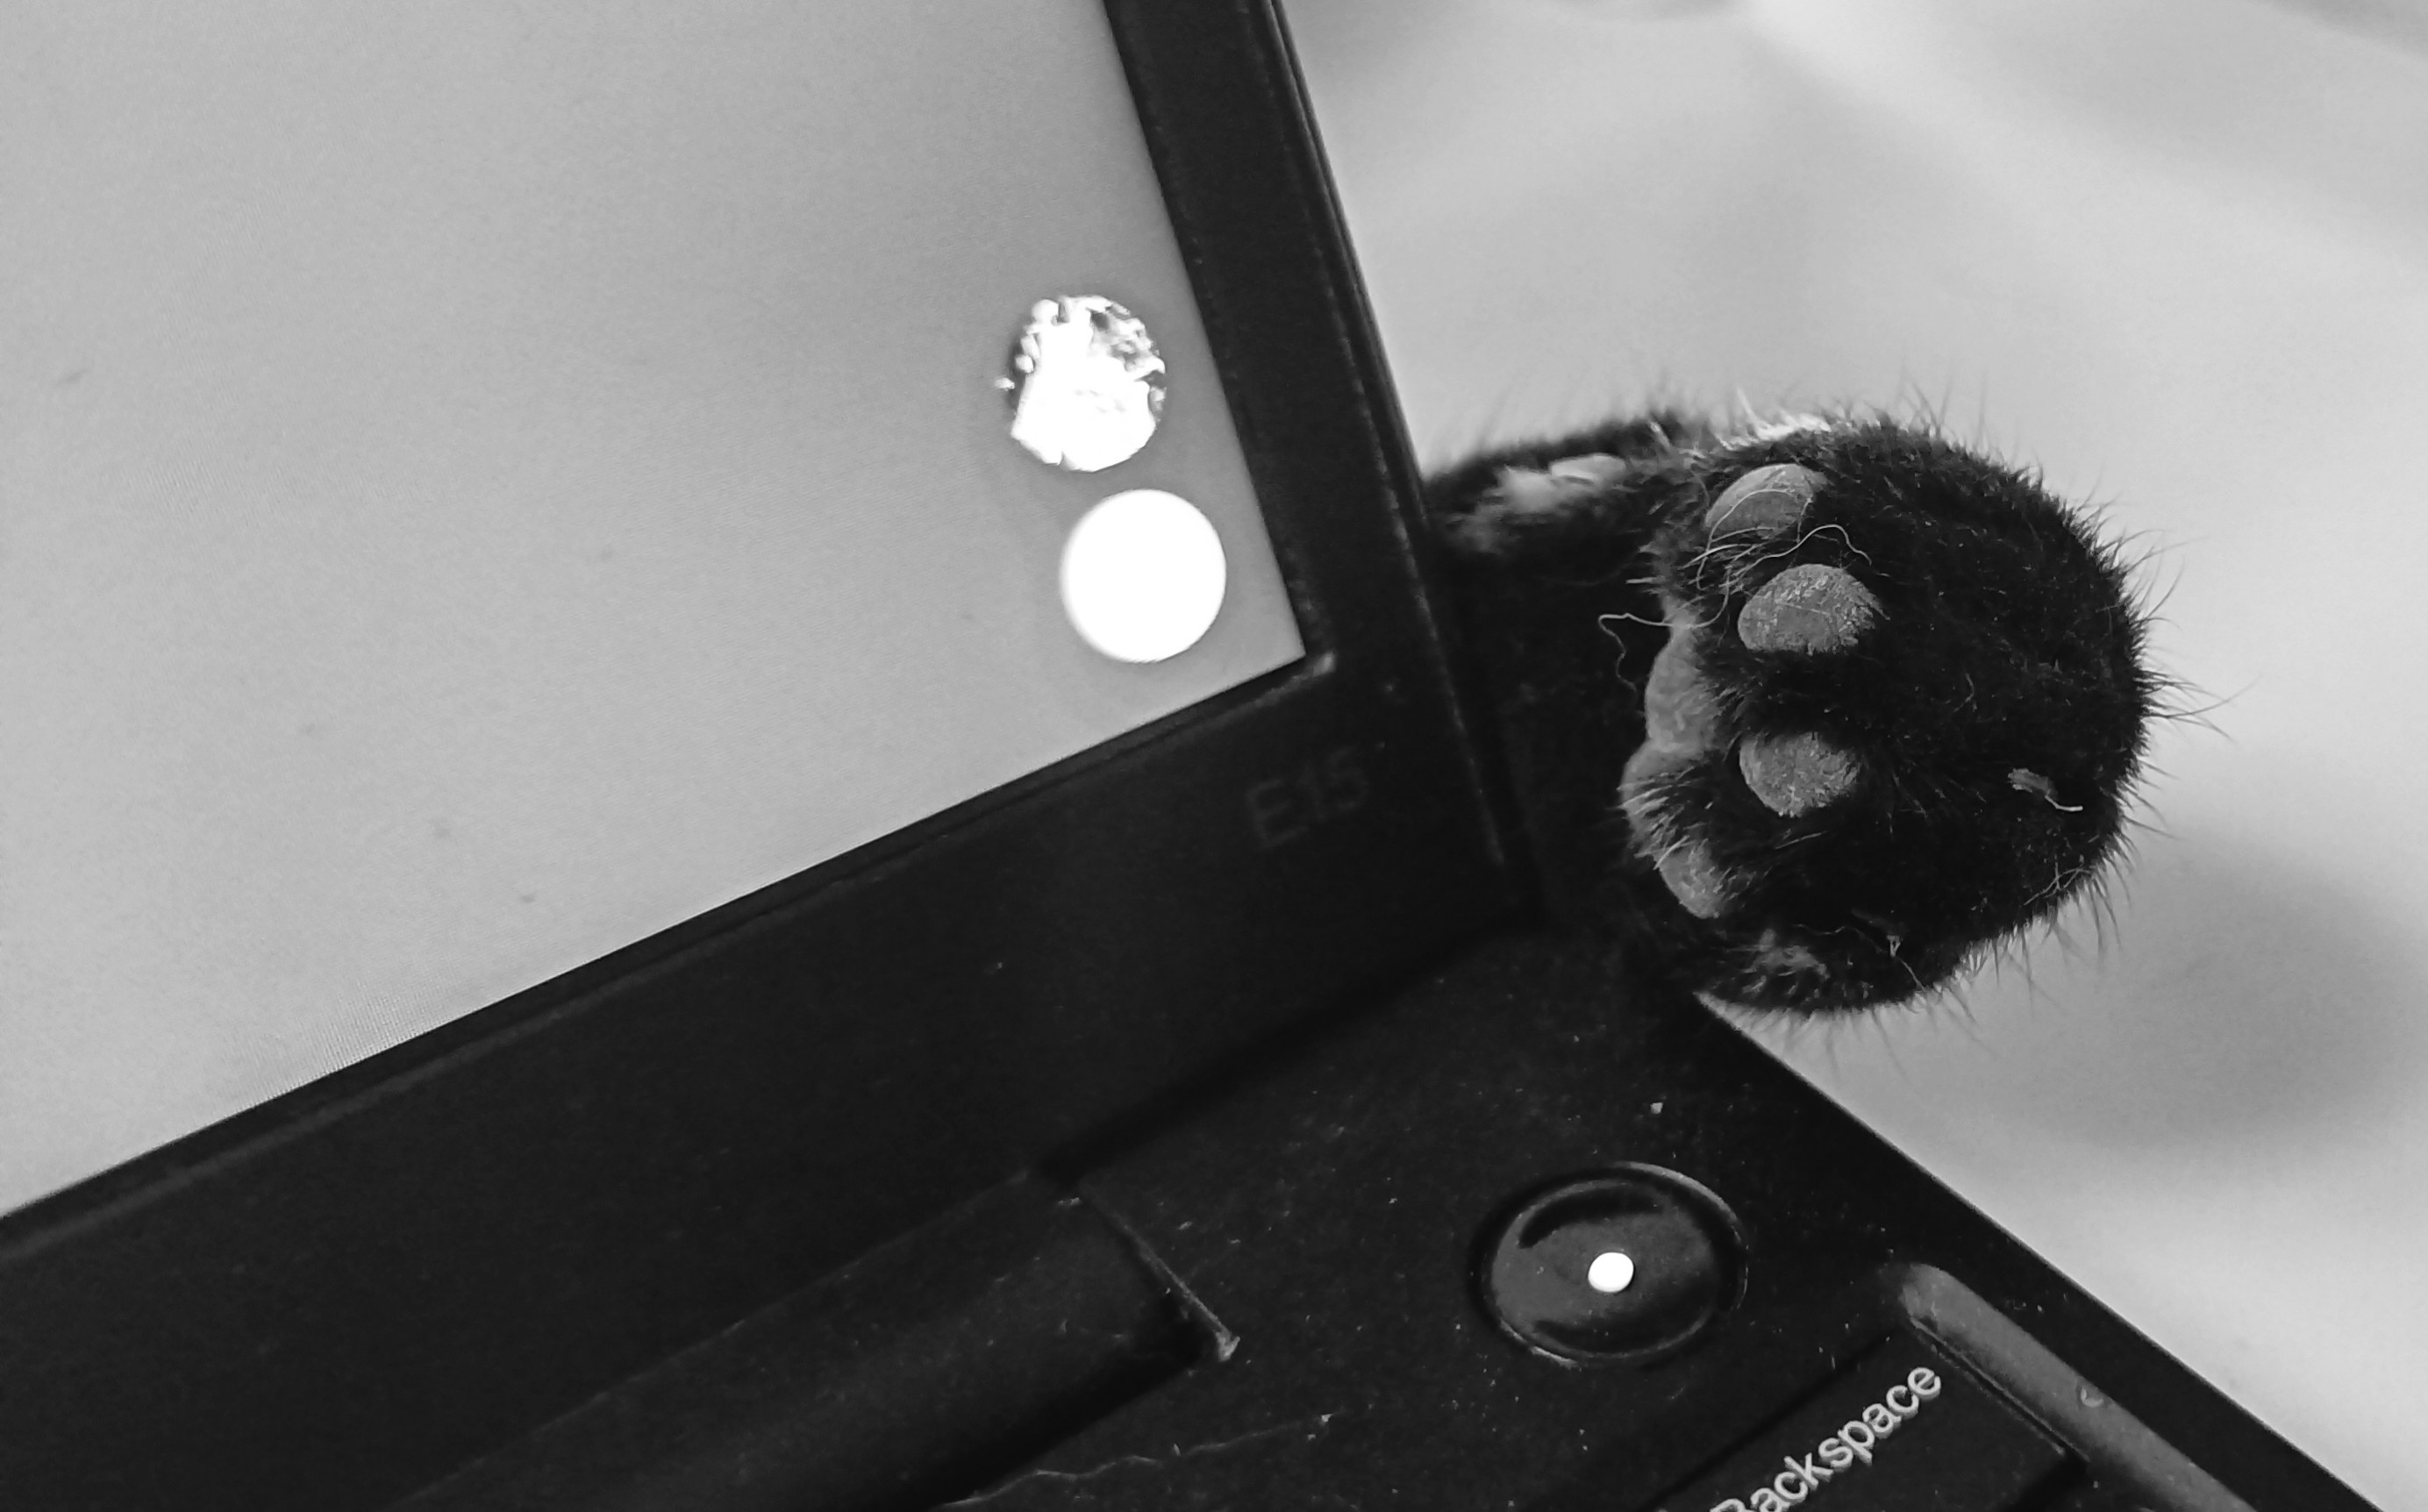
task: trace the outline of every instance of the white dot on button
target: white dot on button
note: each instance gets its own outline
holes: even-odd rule
[[[1183,499],[1162,490],[1141,489],[1115,494],[1096,503],[1075,525],[1066,542],[1060,564],[1060,592],[1067,615],[1082,638],[1098,652],[1126,663],[1152,663],[1174,656],[1199,641],[1221,610],[1225,585],[1225,561],[1220,539],[1205,515]]]
[[[1599,1255],[1589,1263],[1586,1277],[1588,1283],[1595,1290],[1606,1293],[1616,1293],[1624,1290],[1631,1284],[1634,1274],[1634,1265],[1630,1256],[1618,1251],[1607,1251]]]

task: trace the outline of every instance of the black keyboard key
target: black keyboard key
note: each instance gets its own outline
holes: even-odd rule
[[[2023,1505],[2074,1468],[2071,1455],[2021,1413],[1916,1333],[1899,1330],[1804,1403],[1731,1453],[1722,1462],[1656,1504],[1661,1512],[2004,1512]]]

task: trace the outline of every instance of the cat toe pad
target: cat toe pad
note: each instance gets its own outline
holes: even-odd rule
[[[1880,614],[1878,600],[1847,571],[1821,563],[1786,567],[1747,600],[1736,621],[1741,641],[1754,650],[1816,653],[1838,650],[1853,643]]]
[[[1853,789],[1861,770],[1855,758],[1815,733],[1804,732],[1779,736],[1764,735],[1747,738],[1738,747],[1738,764],[1749,789],[1765,807],[1784,817],[1793,817],[1818,809]]]
[[[1809,469],[1794,464],[1775,464],[1751,469],[1732,483],[1708,508],[1703,518],[1707,530],[1715,536],[1742,532],[1778,533],[1800,522],[1821,481]]]

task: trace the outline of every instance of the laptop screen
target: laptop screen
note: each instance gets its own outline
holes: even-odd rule
[[[251,4],[129,23],[107,7],[0,18],[8,220],[0,232],[0,1210],[14,1207],[1255,677],[1304,653],[1103,16],[1091,0],[824,6],[655,0],[563,8]]]

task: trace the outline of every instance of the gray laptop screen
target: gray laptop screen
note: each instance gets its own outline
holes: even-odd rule
[[[882,6],[634,0],[573,7],[246,2],[184,10],[107,4],[0,11],[0,1209],[16,1206],[1303,655],[1105,23],[1091,0],[890,0]]]

